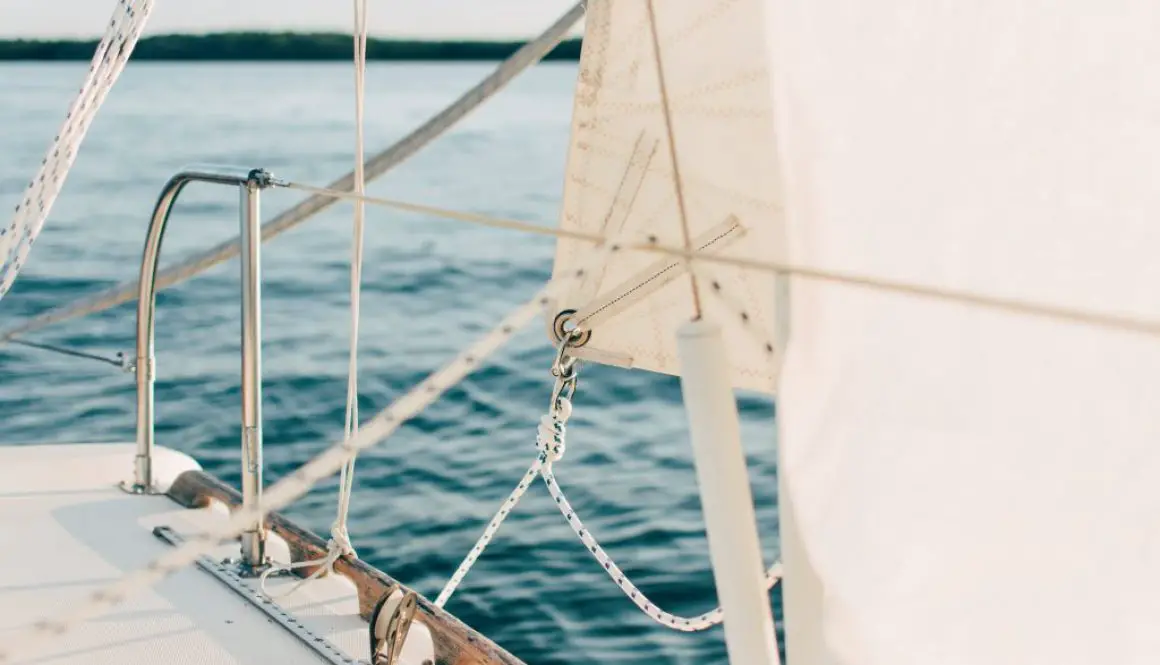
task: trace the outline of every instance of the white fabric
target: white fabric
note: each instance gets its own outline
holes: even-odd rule
[[[749,258],[774,259],[768,252],[781,245],[781,206],[776,167],[761,16],[764,0],[700,0],[696,2],[656,2],[656,21],[693,249],[715,240],[704,251]],[[606,235],[630,232],[639,240],[653,235],[661,245],[684,246],[646,1],[590,0],[579,74],[560,228]],[[675,329],[694,314],[689,276],[678,259],[642,252],[624,252],[567,290],[549,313],[549,323],[559,310],[600,311],[584,324],[594,333],[590,342],[575,352],[580,358],[677,374]],[[741,305],[748,323],[702,280],[704,312],[724,326],[736,387],[772,392],[774,376],[765,341],[773,336],[773,276],[724,266],[711,267],[722,292]],[[557,245],[553,276],[571,273],[592,255],[591,242],[561,238]]]
[[[821,580],[826,657],[809,665],[1151,665],[1160,659],[1160,339],[793,278],[790,341],[779,390],[780,446],[805,553]],[[775,73],[774,93],[786,180],[790,257],[796,263],[1160,319],[1160,21],[1160,5],[1142,0],[1084,1],[770,0],[768,22]]]

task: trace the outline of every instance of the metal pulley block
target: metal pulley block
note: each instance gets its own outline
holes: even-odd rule
[[[406,589],[396,584],[380,598],[374,609],[369,624],[371,665],[398,665],[399,657],[409,629],[417,609],[417,596],[415,592]]]

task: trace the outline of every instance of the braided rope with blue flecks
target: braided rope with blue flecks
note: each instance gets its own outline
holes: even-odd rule
[[[550,412],[541,418],[536,440],[539,454],[517,485],[488,524],[483,533],[437,597],[435,604],[441,607],[446,603],[497,532],[500,526],[529,488],[537,474],[542,477],[552,498],[574,532],[624,594],[645,614],[662,625],[683,632],[693,632],[705,630],[722,622],[725,615],[720,607],[693,617],[682,617],[661,609],[642,592],[617,565],[584,525],[567,499],[553,472],[553,464],[563,457],[565,450],[565,424],[572,412],[571,402],[566,398],[560,398]],[[765,578],[767,589],[771,589],[782,577],[782,564],[776,561],[767,571]]]
[[[153,6],[153,0],[119,0],[104,35],[98,44],[86,78],[67,114],[64,122],[41,164],[39,171],[29,184],[16,207],[13,219],[7,226],[0,227],[0,299],[8,291],[27,258],[75,160],[80,144],[109,91],[123,70],[139,38]]]

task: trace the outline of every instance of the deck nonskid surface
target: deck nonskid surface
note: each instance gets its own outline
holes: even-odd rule
[[[137,496],[124,493],[116,485],[131,474],[134,448],[124,444],[72,444],[0,447],[0,565],[0,641],[31,622],[61,611],[119,576],[142,567],[172,546],[152,535],[153,527],[165,525],[186,536],[202,531],[208,521],[225,519],[225,509],[219,506],[198,510],[184,509],[165,496]],[[89,665],[148,663],[246,664],[324,662],[295,637],[225,585],[200,568],[190,566],[114,609],[41,646],[21,664],[83,662]],[[339,576],[313,581],[277,602],[307,628],[353,658],[368,659],[367,624],[358,617],[355,587]],[[158,448],[154,468],[165,485],[183,471],[199,468],[193,460],[173,451]],[[405,665],[418,665],[431,656],[430,640],[424,626],[414,624],[402,657]],[[272,578],[267,588],[276,596],[297,582],[297,578]],[[212,556],[218,559],[236,556],[236,546],[223,544]],[[270,552],[277,560],[287,560],[285,546],[274,538]]]

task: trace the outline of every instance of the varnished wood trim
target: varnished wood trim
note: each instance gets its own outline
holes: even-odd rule
[[[524,665],[521,661],[419,594],[419,605],[415,620],[427,627],[435,643],[437,665]],[[191,469],[178,476],[166,495],[187,508],[205,508],[215,500],[234,510],[242,504],[242,497],[237,490],[204,471]],[[359,611],[362,618],[369,621],[375,605],[382,595],[394,584],[402,585],[389,576],[361,560],[342,557],[335,562],[334,570],[354,583],[358,591]],[[272,513],[266,517],[267,527],[287,543],[294,562],[323,558],[327,553],[327,544],[323,539],[277,513]],[[295,568],[294,573],[301,577],[308,577],[316,568]]]

